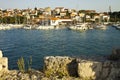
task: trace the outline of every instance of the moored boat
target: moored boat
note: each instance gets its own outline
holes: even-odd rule
[[[106,30],[107,28],[107,26],[103,24],[98,24],[93,28],[97,29]]]
[[[32,25],[26,25],[22,28],[24,29],[31,30],[32,29]]]
[[[78,24],[74,26],[70,26],[69,29],[74,30],[87,30],[88,28],[87,24],[85,23],[81,23],[83,24]]]
[[[119,29],[120,31],[120,24],[116,26],[116,29]]]
[[[43,26],[41,25],[35,28],[38,30],[46,30],[55,29],[55,27],[50,25],[46,26]]]
[[[11,27],[7,24],[1,24],[0,26],[0,30],[8,30],[12,28],[13,27]]]

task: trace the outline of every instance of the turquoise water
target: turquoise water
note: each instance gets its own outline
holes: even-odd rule
[[[106,30],[89,30],[85,32],[74,31],[65,29],[66,30],[30,30],[16,29],[12,30],[0,31],[0,48],[3,52],[4,56],[8,57],[9,59],[9,69],[18,69],[17,66],[17,61],[22,55],[27,62],[29,58],[31,56],[32,56],[33,64],[32,68],[38,69],[42,68],[43,64],[43,58],[46,56],[76,56],[78,57],[82,55],[86,55],[89,56],[94,55],[105,56],[111,53],[114,48],[120,48],[120,31],[112,27],[110,27]]]

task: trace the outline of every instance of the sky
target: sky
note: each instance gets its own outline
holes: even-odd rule
[[[120,0],[0,0],[0,8],[5,9],[15,9],[15,8],[19,9],[34,8],[36,7],[39,8],[51,7],[53,9],[56,7],[63,7],[72,9],[83,10],[96,10],[98,12],[108,12],[109,10],[109,6],[111,6],[111,10],[114,11],[120,11]]]

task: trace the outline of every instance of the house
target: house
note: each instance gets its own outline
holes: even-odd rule
[[[51,8],[50,7],[46,7],[44,10],[45,12],[44,13],[48,15],[51,15]]]
[[[102,18],[104,22],[108,22],[110,20],[110,16],[106,13],[103,13]]]
[[[85,13],[79,13],[80,18],[81,17],[84,17],[85,15]]]
[[[50,24],[54,26],[59,25],[59,21],[60,23],[59,18],[51,18],[50,20]]]
[[[60,16],[62,17],[66,16],[66,12],[64,11],[65,12],[60,12]]]
[[[59,25],[61,23],[73,22],[72,21],[72,19],[65,19],[55,18],[51,18],[50,20],[50,24],[54,26]]]
[[[71,16],[70,14],[71,18],[73,18],[78,15],[77,12],[71,12]]]
[[[58,15],[59,13],[64,11],[64,7],[56,7],[55,10]]]

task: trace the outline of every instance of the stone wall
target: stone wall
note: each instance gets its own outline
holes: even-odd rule
[[[46,74],[50,76],[51,74],[54,75],[58,73],[62,75],[57,75],[60,76],[66,76],[67,73],[67,76],[74,76],[72,77],[76,76],[77,78],[77,76],[82,79],[85,80],[83,79],[94,80],[120,80],[120,61],[108,61],[110,60],[100,61],[87,59],[83,60],[85,59],[76,58],[66,57],[56,56],[57,57],[52,56],[48,57],[50,56],[44,58],[45,68],[45,72],[48,73]]]
[[[8,69],[8,58],[7,57],[3,57],[2,51],[0,49],[0,71],[7,71]]]

